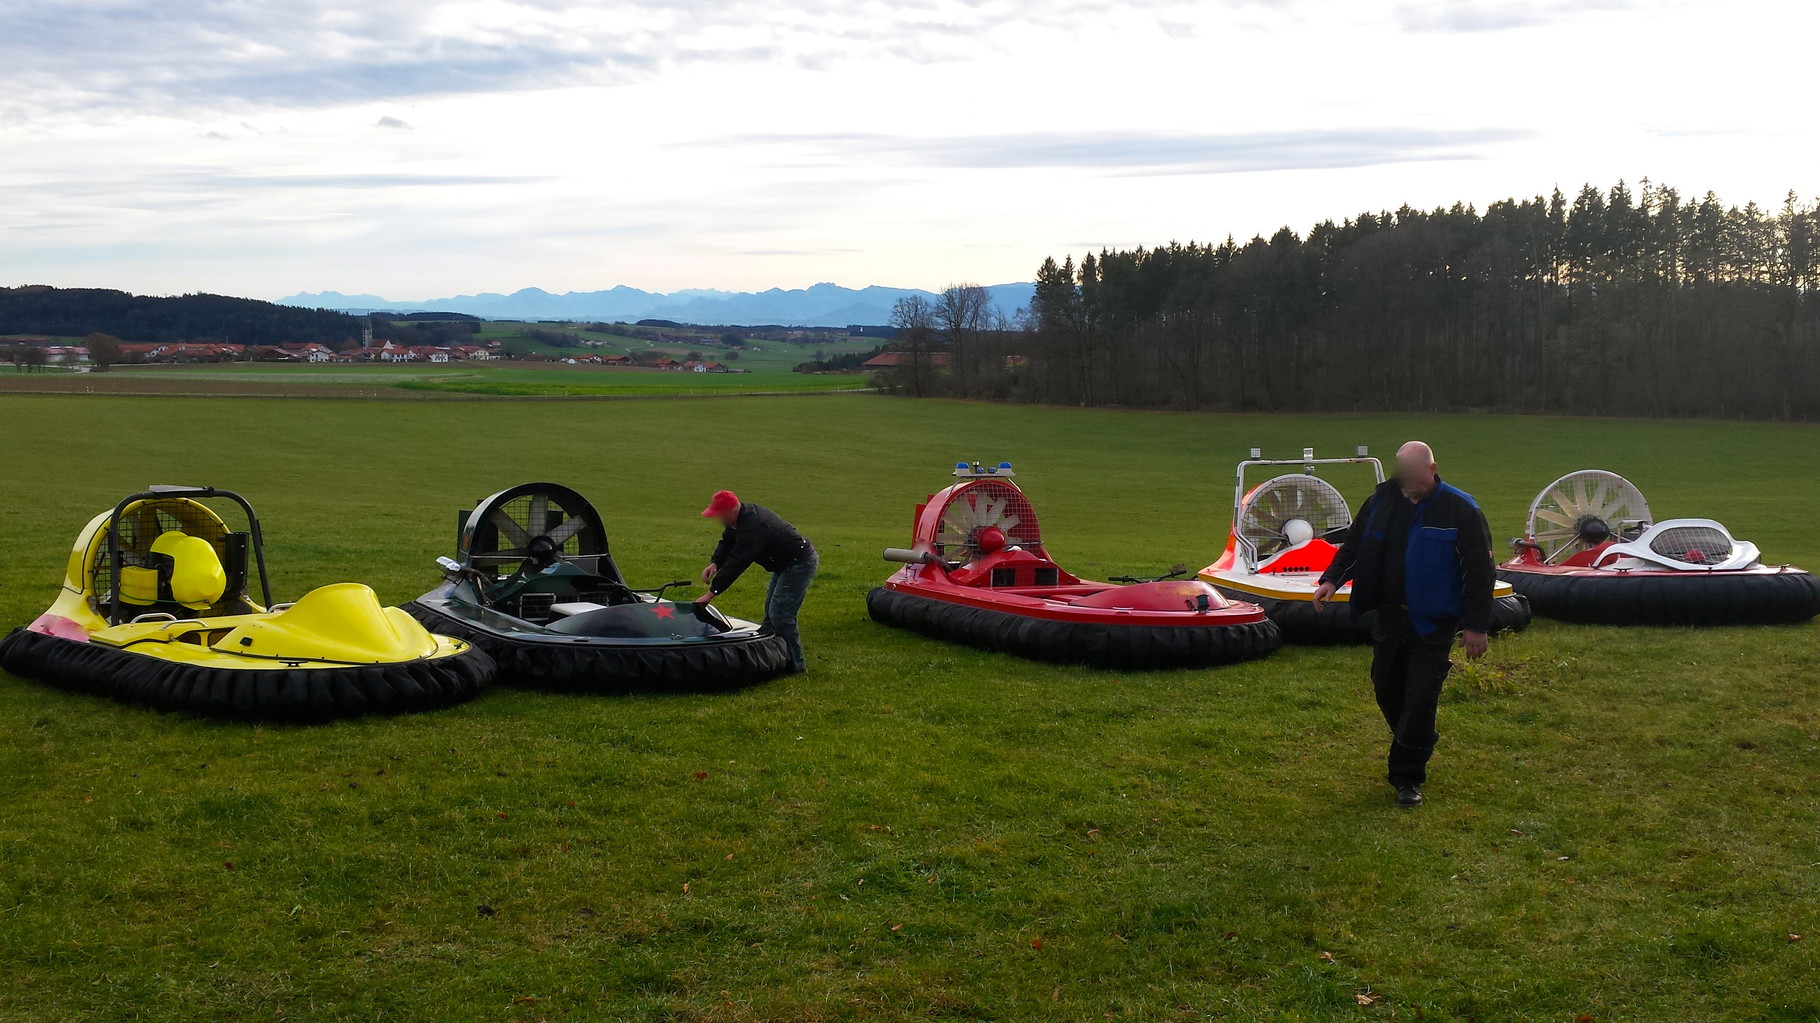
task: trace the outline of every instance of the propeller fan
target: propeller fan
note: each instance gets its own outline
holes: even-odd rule
[[[498,570],[504,566],[523,565],[531,569],[545,568],[558,561],[606,554],[608,544],[603,522],[593,507],[572,490],[554,484],[536,483],[510,488],[482,501],[466,518],[462,547],[469,566]]]
[[[1526,527],[1528,538],[1542,550],[1544,561],[1552,563],[1560,557],[1591,548],[1603,542],[1637,532],[1650,521],[1650,511],[1640,490],[1620,475],[1604,470],[1581,470],[1563,476],[1544,488],[1530,506]]]
[[[207,540],[220,548],[227,529],[220,519],[205,508],[185,501],[152,498],[133,503],[117,521],[117,544],[123,564],[127,566],[143,565],[152,545],[164,532],[176,529]],[[96,565],[98,578],[93,588],[95,592],[108,592],[112,585],[112,567],[106,564],[107,557],[105,543]]]
[[[1000,530],[1005,543],[1040,548],[1041,540],[1034,512],[1025,496],[1013,484],[989,479],[972,484],[950,497],[942,512],[941,531],[936,537],[945,557],[951,548],[966,548],[965,560],[970,560],[982,554],[981,535],[990,529]]]
[[[1242,502],[1237,529],[1240,536],[1250,544],[1259,560],[1313,539],[1347,528],[1351,522],[1351,515],[1343,497],[1333,485],[1315,476],[1299,473],[1275,477],[1253,489]]]

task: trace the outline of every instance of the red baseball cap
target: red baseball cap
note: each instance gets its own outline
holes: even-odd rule
[[[700,513],[703,518],[711,518],[732,511],[738,507],[740,503],[739,499],[731,490],[721,490],[714,494],[707,508]]]

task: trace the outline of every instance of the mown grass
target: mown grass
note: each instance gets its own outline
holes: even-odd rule
[[[507,396],[686,395],[834,391],[867,387],[866,376],[855,374],[800,374],[772,371],[718,374],[638,369],[592,368],[586,371],[559,376],[545,369],[485,370],[424,376],[395,383],[400,389]]]
[[[451,712],[308,729],[226,724],[144,712],[0,676],[0,1019],[687,1020],[1055,1019],[1812,1020],[1820,1017],[1815,683],[1820,629],[1620,630],[1538,624],[1453,681],[1427,807],[1400,813],[1379,778],[1382,736],[1358,649],[1291,649],[1260,663],[1202,672],[1114,674],[1033,664],[916,638],[866,622],[862,595],[886,570],[877,549],[904,541],[912,507],[959,457],[1012,459],[1063,564],[1098,575],[1212,559],[1226,526],[1231,465],[1253,443],[1283,453],[1425,437],[1508,536],[1542,483],[1591,462],[1627,472],[1662,514],[1715,514],[1777,559],[1820,566],[1809,514],[1820,448],[1814,427],[1473,417],[1226,417],[998,407],[864,396],[634,404],[493,406],[5,396],[0,622],[24,622],[50,600],[68,543],[86,517],[146,482],[202,482],[242,489],[262,509],[280,593],[356,577],[398,602],[429,586],[432,558],[452,546],[453,510],[511,482],[547,477],[578,487],[602,508],[627,573],[649,583],[693,574],[714,538],[693,513],[720,485],[775,506],[816,538],[825,562],[804,617],[812,673],[731,696],[592,700],[498,690]],[[755,614],[759,586],[741,583],[729,610]]]
[[[254,390],[273,388],[295,394],[363,388],[503,396],[540,396],[695,395],[810,392],[865,388],[868,380],[863,374],[797,374],[791,369],[810,355],[794,352],[760,353],[735,364],[751,372],[714,374],[613,367],[508,361],[372,365],[236,363],[221,364],[117,366],[104,375],[85,379],[116,388],[124,380],[140,380],[167,388],[172,381],[206,382],[213,385],[229,382]]]

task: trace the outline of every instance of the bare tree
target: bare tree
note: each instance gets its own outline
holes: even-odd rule
[[[111,365],[121,361],[120,339],[110,334],[97,332],[87,335],[83,342],[89,353],[89,360],[95,372],[106,372]]]
[[[889,324],[897,331],[900,349],[908,358],[908,376],[912,395],[920,397],[926,394],[933,379],[932,350],[935,340],[935,306],[921,295],[910,295],[898,299],[894,304]]]
[[[950,353],[956,388],[963,397],[968,395],[971,382],[979,378],[981,367],[978,363],[981,336],[990,326],[991,302],[989,293],[977,284],[961,283],[948,286],[934,304],[935,329]]]
[[[15,344],[5,350],[4,357],[14,365],[17,371],[38,370],[48,363],[48,355],[42,347],[30,344]]]

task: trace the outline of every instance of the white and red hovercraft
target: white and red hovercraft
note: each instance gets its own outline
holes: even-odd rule
[[[866,598],[873,620],[939,638],[1034,659],[1121,669],[1205,667],[1266,656],[1282,645],[1277,627],[1253,604],[1230,600],[1200,580],[1172,578],[1187,571],[1180,567],[1158,580],[1085,581],[1060,568],[1047,554],[1033,507],[1010,478],[1015,474],[1007,461],[991,467],[961,462],[953,469],[958,481],[916,506],[912,549],[885,549],[884,558],[901,566]]]
[[[1375,612],[1355,618],[1350,609],[1351,583],[1341,586],[1322,611],[1315,611],[1312,599],[1323,572],[1329,567],[1352,523],[1351,507],[1338,489],[1315,472],[1353,469],[1357,476],[1368,470],[1374,487],[1386,480],[1381,462],[1360,445],[1352,457],[1315,458],[1313,448],[1304,448],[1301,459],[1265,459],[1257,447],[1237,466],[1232,523],[1224,553],[1197,575],[1229,597],[1259,604],[1282,631],[1285,642],[1299,644],[1369,643]],[[1495,583],[1492,632],[1521,630],[1532,620],[1528,603],[1508,583]],[[1301,470],[1282,473],[1247,489],[1247,469],[1291,467]]]
[[[1721,523],[1707,518],[1678,518],[1654,522],[1642,492],[1622,476],[1604,470],[1580,470],[1563,476],[1544,488],[1529,507],[1525,537],[1513,540],[1514,556],[1498,567],[1498,576],[1530,599],[1536,613],[1569,622],[1622,625],[1800,624],[1820,614],[1820,581],[1806,571],[1786,565],[1765,565],[1756,544],[1735,539]]]

